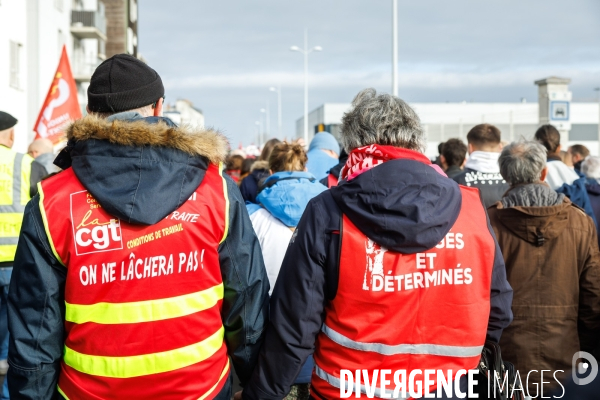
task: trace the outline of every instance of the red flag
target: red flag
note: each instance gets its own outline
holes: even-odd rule
[[[62,53],[58,67],[51,86],[34,127],[36,134],[36,139],[45,138],[50,139],[55,145],[62,139],[64,125],[68,122],[82,117],[81,110],[78,101],[76,84],[73,77],[65,46],[63,46]]]

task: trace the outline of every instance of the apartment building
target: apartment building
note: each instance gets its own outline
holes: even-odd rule
[[[16,130],[15,150],[24,152],[34,137],[33,127],[54,77],[63,45],[66,46],[78,92],[80,107],[85,110],[87,89],[93,71],[107,57],[117,53],[130,53],[137,57],[137,0],[0,0],[0,94],[0,109],[14,115],[19,121]]]

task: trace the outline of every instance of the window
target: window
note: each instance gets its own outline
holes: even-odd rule
[[[10,41],[9,51],[10,51],[9,61],[10,63],[10,77],[9,82],[11,87],[18,89],[21,89],[21,61],[22,45],[16,42]]]
[[[138,12],[137,1],[135,0],[130,0],[129,13],[129,19],[131,23],[135,23],[137,20],[138,16]]]
[[[132,28],[128,26],[127,31],[127,53],[133,55],[135,55],[135,46],[137,46],[137,39]]]
[[[105,51],[106,46],[105,42],[102,40],[98,40],[98,48],[97,50],[98,54],[98,58],[102,59],[102,60],[106,59],[106,49]]]
[[[84,9],[83,1],[81,0],[73,0],[72,5],[72,9],[75,10],[79,11],[83,11]],[[62,0],[55,0],[55,2],[57,1],[61,1],[62,3]]]
[[[58,55],[59,59],[61,57],[63,45],[65,44],[65,38],[63,32],[59,28],[58,33],[57,39]]]

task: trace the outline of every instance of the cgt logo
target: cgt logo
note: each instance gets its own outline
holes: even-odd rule
[[[93,196],[86,191],[71,194],[71,217],[73,230],[75,241],[76,254],[80,255],[92,253],[123,249],[121,228],[119,220],[112,217],[102,209]]]

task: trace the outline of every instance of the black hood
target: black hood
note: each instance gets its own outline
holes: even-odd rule
[[[452,227],[458,218],[462,201],[461,193],[457,183],[434,170],[431,166],[414,160],[399,159],[387,162],[361,174],[350,182],[343,181],[338,186],[331,189],[331,194],[342,211],[360,231],[380,245],[393,251],[408,254],[429,250],[439,243]]]
[[[210,163],[221,163],[227,152],[227,141],[221,134],[207,130],[196,130],[178,127],[166,118],[142,118],[138,113],[124,113],[107,120],[89,116],[75,122],[67,129],[68,145],[59,155],[54,163],[63,169],[71,166],[75,174],[83,185],[96,199],[108,213],[128,223],[153,225],[181,206],[199,186]],[[129,119],[118,119],[120,115]]]
[[[340,155],[338,164],[331,168],[329,172],[329,174],[331,174],[339,178],[341,171],[345,165],[348,159],[348,155],[346,151],[342,150]]]
[[[595,180],[591,179],[588,178],[586,184],[586,188],[588,192],[589,193],[595,195],[600,195],[600,185]]]

